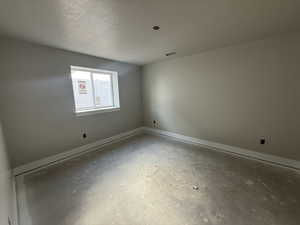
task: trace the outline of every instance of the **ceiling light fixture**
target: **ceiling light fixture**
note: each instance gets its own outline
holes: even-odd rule
[[[158,26],[153,26],[152,29],[155,30],[159,30],[161,28]]]
[[[176,54],[176,52],[171,52],[164,54],[167,56],[171,56]]]

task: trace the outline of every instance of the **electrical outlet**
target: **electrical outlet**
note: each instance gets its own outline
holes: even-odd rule
[[[85,133],[83,133],[82,136],[83,139],[87,138],[87,134]]]
[[[156,127],[157,127],[157,123],[156,120],[153,120],[153,126]]]
[[[266,141],[265,138],[261,138],[260,140],[260,144],[263,145],[267,142]]]

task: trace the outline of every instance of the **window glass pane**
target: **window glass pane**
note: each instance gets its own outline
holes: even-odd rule
[[[91,73],[86,71],[81,71],[73,70],[72,73],[73,90],[76,108],[77,110],[84,109],[93,108],[94,105],[92,88]]]
[[[111,75],[109,74],[93,73],[94,86],[95,94],[95,105],[99,107],[112,107],[113,105],[113,95],[112,82]]]

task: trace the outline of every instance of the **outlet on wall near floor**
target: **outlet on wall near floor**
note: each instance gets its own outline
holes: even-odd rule
[[[153,120],[152,124],[153,122],[153,127],[157,127],[157,122],[158,121],[154,120]]]
[[[85,133],[83,133],[82,136],[83,139],[86,139],[87,138],[87,134]]]
[[[263,145],[266,143],[266,139],[265,138],[261,138],[260,140],[260,144]]]

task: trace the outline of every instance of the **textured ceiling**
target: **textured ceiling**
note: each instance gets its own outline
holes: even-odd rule
[[[139,64],[145,64],[167,58],[164,53],[176,51],[177,55],[171,57],[193,54],[206,50],[257,39],[280,33],[298,31],[300,27],[300,0],[0,0],[0,34],[17,38],[37,43],[101,57]],[[162,28],[158,31],[152,30],[152,25],[158,25]]]

